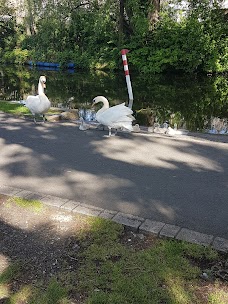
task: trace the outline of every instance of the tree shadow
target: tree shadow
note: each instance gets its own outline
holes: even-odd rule
[[[1,293],[0,303],[8,303],[7,299],[14,295],[29,289],[33,289],[32,293],[27,294],[28,297],[33,296],[36,289],[45,292],[54,281],[63,279],[55,287],[57,293],[64,285],[64,276],[66,276],[66,282],[70,283],[70,275],[75,272],[80,268],[78,254],[81,249],[78,235],[80,228],[76,229],[75,222],[78,222],[79,227],[83,228],[83,219],[79,220],[76,215],[71,220],[72,230],[67,230],[68,224],[55,219],[66,217],[65,219],[70,216],[66,213],[62,213],[54,208],[47,208],[40,214],[33,214],[38,218],[33,222],[33,218],[29,218],[33,213],[25,208],[20,208],[16,205],[4,207],[10,211],[14,216],[5,216],[3,208],[1,210],[3,214],[0,219],[0,285],[3,284],[0,288],[5,285],[6,291],[5,298]],[[58,303],[52,300],[52,297],[50,294],[50,303]],[[28,219],[30,227],[25,227]],[[70,292],[71,285],[67,286]],[[62,231],[63,227],[66,230]],[[46,303],[42,301],[39,303]]]
[[[1,114],[1,136],[0,141],[1,153],[0,168],[2,183],[31,191],[63,197],[103,208],[137,215],[155,220],[186,227],[187,228],[228,238],[228,231],[224,224],[227,212],[226,199],[228,195],[227,181],[228,177],[228,165],[227,161],[228,151],[227,144],[199,138],[185,137],[172,138],[154,134],[148,135],[121,133],[114,138],[102,137],[107,132],[94,129],[80,131],[75,123],[37,124],[13,118],[5,114]]]

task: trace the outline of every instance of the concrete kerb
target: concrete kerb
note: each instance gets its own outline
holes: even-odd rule
[[[205,246],[210,246],[218,251],[226,253],[228,252],[228,240],[223,238],[205,234],[199,232],[173,225],[167,224],[162,222],[154,221],[140,217],[111,210],[107,210],[90,205],[71,200],[49,195],[44,195],[18,188],[1,185],[0,188],[0,193],[6,195],[14,197],[19,197],[31,200],[38,200],[47,205],[52,207],[59,208],[66,211],[82,214],[89,216],[101,217],[102,218],[109,219],[123,225],[126,229],[135,230],[133,231],[149,234],[153,234],[161,238],[175,239]]]

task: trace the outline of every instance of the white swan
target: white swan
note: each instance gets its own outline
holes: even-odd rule
[[[38,86],[38,95],[34,96],[28,96],[25,102],[25,106],[29,109],[34,116],[34,122],[36,122],[35,115],[38,114],[43,114],[43,119],[45,122],[45,118],[44,113],[46,113],[49,109],[51,105],[51,103],[47,97],[44,92],[44,88],[46,88],[46,77],[44,76],[40,76]]]
[[[125,106],[125,103],[120,104],[115,106],[109,107],[109,103],[107,99],[103,96],[98,96],[93,99],[93,105],[98,104],[96,103],[102,102],[103,104],[102,108],[96,112],[96,120],[101,124],[108,127],[109,131],[109,136],[111,136],[111,130],[112,128],[116,129],[116,133],[118,128],[119,129],[125,129],[129,131],[133,131],[132,122],[132,121],[136,119],[132,116],[133,112],[130,108]]]

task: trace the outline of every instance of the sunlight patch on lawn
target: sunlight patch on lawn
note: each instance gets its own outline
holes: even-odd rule
[[[11,198],[6,202],[10,203],[14,203],[19,206],[24,208],[28,208],[37,213],[43,211],[44,207],[45,208],[43,204],[41,202],[34,200],[27,200],[23,198],[18,197],[15,197]]]

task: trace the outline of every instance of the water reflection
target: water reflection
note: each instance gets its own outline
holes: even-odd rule
[[[152,126],[156,123],[162,124],[167,121],[171,127],[184,128],[189,130],[206,129],[211,129],[215,118],[222,120],[224,124],[220,131],[226,127],[228,116],[228,100],[227,96],[228,88],[228,82],[226,76],[219,76],[211,77],[191,75],[154,75],[143,77],[142,75],[131,73],[131,78],[134,97],[133,110],[138,124],[143,125]],[[27,67],[0,66],[0,100],[25,100],[27,95],[35,94],[38,79],[41,74],[47,75],[47,87],[46,94],[51,101],[53,106],[61,106],[70,108],[87,109],[91,109],[91,102],[94,97],[99,95],[103,95],[109,99],[111,105],[129,101],[124,73],[94,72],[70,71],[58,71],[30,69]]]

